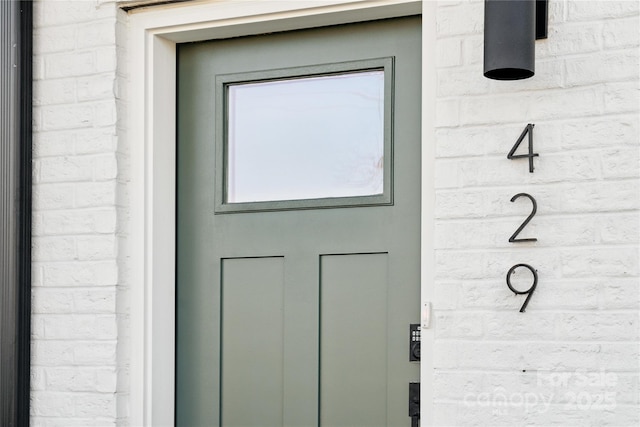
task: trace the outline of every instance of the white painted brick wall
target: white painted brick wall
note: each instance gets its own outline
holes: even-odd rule
[[[537,70],[535,78],[516,82],[491,82],[482,76],[483,1],[440,1],[437,19],[436,167],[434,348],[423,352],[435,362],[434,421],[438,425],[636,425],[640,422],[639,335],[638,313],[640,296],[638,255],[640,194],[638,62],[640,25],[637,1],[586,1],[550,0],[549,39],[536,42]],[[34,216],[32,425],[71,426],[128,424],[128,287],[119,277],[126,264],[124,225],[127,219],[126,186],[129,174],[127,148],[118,143],[126,132],[124,80],[125,76],[126,19],[109,0],[60,1],[40,0],[35,4],[34,161]],[[524,261],[536,267],[541,280],[525,314],[518,312],[525,297],[511,295],[503,279],[510,265]],[[529,175],[525,161],[508,161],[505,156],[526,123],[535,123],[536,172]],[[527,200],[508,201],[517,192],[529,192],[538,200],[538,213],[521,236],[537,236],[537,243],[511,244],[506,240],[531,210]]]
[[[436,150],[436,283],[434,308],[435,348],[434,418],[436,425],[636,425],[640,424],[639,335],[639,213],[640,203],[639,124],[639,2],[550,0],[549,39],[536,42],[536,75],[532,79],[512,82],[494,82],[482,77],[483,1],[439,2],[436,61],[438,70]],[[537,268],[540,280],[525,314],[518,311],[525,297],[512,295],[504,279],[510,266],[524,262]],[[526,123],[535,123],[534,146],[540,157],[535,159],[535,173],[529,174],[526,160],[512,161],[505,158]],[[513,194],[528,192],[537,199],[538,213],[519,237],[538,237],[537,243],[509,244],[508,239],[532,209],[524,197],[511,204]],[[526,290],[530,280],[519,287]]]
[[[127,358],[118,356],[119,337],[117,292],[119,283],[118,231],[120,222],[117,204],[117,184],[120,168],[117,157],[119,139],[116,47],[117,10],[114,1],[36,1],[34,9],[34,196],[32,373],[32,424],[47,426],[116,425],[119,412],[116,393],[120,373],[125,367]]]

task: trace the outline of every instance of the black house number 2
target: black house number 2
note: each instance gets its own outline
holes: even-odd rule
[[[513,266],[508,270],[506,277],[507,286],[515,295],[522,294],[526,294],[527,296],[519,312],[524,312],[534,291],[535,291],[538,281],[537,270],[528,264],[521,263]],[[522,158],[527,158],[529,162],[529,172],[533,174],[534,170],[533,158],[540,155],[533,152],[533,132],[534,124],[528,124],[522,132],[507,156],[510,160]],[[537,212],[537,203],[534,197],[526,193],[518,193],[511,198],[511,203],[522,197],[528,198],[532,205],[531,213],[509,238],[509,242],[513,243],[537,241],[537,238],[517,238],[518,236],[531,220]],[[519,268],[524,268],[529,270],[533,277],[533,281],[531,285],[527,290],[521,291],[514,288],[511,282],[511,275]],[[515,155],[516,151],[528,134],[528,154]]]

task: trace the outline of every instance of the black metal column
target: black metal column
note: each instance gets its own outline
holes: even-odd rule
[[[32,144],[32,17],[33,5],[31,1],[5,0],[0,2],[0,426],[29,426],[30,363],[31,273],[31,204]]]

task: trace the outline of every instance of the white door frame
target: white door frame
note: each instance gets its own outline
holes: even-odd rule
[[[432,300],[434,261],[433,241],[434,201],[433,167],[434,163],[435,75],[435,1],[422,0],[203,0],[132,12],[129,17],[128,52],[129,101],[127,105],[128,125],[126,139],[131,158],[131,180],[126,184],[130,202],[130,216],[127,244],[125,251],[130,271],[124,273],[130,286],[130,340],[131,345],[129,411],[131,425],[157,426],[174,424],[175,301],[175,183],[176,43],[229,37],[402,16],[422,13],[422,59],[422,245],[421,300],[423,305]],[[432,371],[431,356],[421,362],[422,425],[430,425]],[[427,355],[432,343],[432,330],[422,327],[423,354]]]

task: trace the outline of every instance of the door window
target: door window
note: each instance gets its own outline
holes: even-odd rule
[[[382,204],[391,203],[391,151],[390,110],[392,90],[392,58],[260,72],[218,76],[217,83],[221,93],[219,109],[223,112],[217,146],[224,163],[219,169],[218,182],[222,185],[217,212],[227,212]]]

